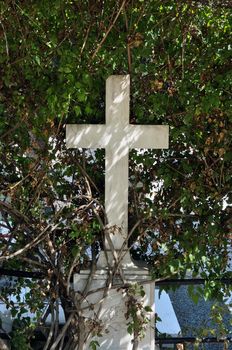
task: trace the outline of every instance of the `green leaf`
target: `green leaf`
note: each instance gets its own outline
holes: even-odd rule
[[[35,56],[35,61],[40,67],[41,61],[39,56]]]
[[[151,307],[149,306],[145,306],[144,309],[146,312],[152,312],[153,311]]]
[[[76,116],[80,116],[82,114],[81,107],[79,106],[75,106],[74,109]]]
[[[132,324],[128,324],[130,325],[127,327],[127,331],[131,336],[133,333],[134,329]]]
[[[100,347],[100,345],[98,341],[94,340],[93,339],[90,343],[90,348],[93,350],[97,350],[97,347]]]

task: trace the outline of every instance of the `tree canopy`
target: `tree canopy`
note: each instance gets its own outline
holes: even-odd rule
[[[231,243],[230,225],[231,221],[231,92],[231,45],[228,41],[231,30],[231,1],[182,1],[166,0],[145,1],[141,0],[101,1],[83,0],[30,1],[7,0],[0,4],[0,116],[0,210],[1,214],[0,261],[2,267],[43,273],[44,280],[19,280],[12,292],[18,295],[23,284],[31,287],[25,301],[17,307],[8,300],[9,292],[7,288],[1,297],[15,315],[27,325],[21,332],[24,349],[30,348],[29,340],[33,333],[31,322],[22,316],[28,309],[35,313],[36,326],[44,322],[42,315],[45,301],[49,306],[49,312],[55,313],[56,302],[60,299],[67,320],[76,304],[73,291],[69,287],[73,273],[93,264],[102,245],[104,214],[104,152],[98,149],[94,154],[83,150],[67,150],[65,144],[65,123],[104,123],[105,105],[105,79],[112,74],[131,74],[130,122],[136,124],[164,124],[170,126],[170,145],[168,150],[130,151],[129,225],[133,232],[129,241],[133,256],[146,259],[154,279],[185,275],[189,271],[208,280],[204,292],[207,297],[229,292],[215,281],[228,274],[228,254]],[[76,346],[78,316],[67,328],[72,346]],[[55,325],[47,344],[47,349],[55,341],[58,330]],[[17,348],[17,332],[14,339]]]

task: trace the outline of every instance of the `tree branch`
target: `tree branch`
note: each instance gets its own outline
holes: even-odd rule
[[[109,34],[116,22],[120,14],[126,3],[126,0],[124,0],[121,5],[118,12],[117,13],[113,21],[106,32],[105,35],[101,41],[98,45],[96,49],[91,58],[92,61],[96,56],[98,52],[102,46]]]

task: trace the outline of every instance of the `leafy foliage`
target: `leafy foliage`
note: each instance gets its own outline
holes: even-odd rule
[[[105,79],[112,74],[131,74],[131,123],[168,124],[170,128],[170,146],[168,151],[147,150],[142,153],[131,151],[130,162],[130,197],[129,216],[131,229],[137,221],[141,223],[132,235],[130,244],[140,244],[139,253],[148,261],[154,278],[164,278],[171,275],[183,276],[190,270],[210,280],[205,289],[205,295],[219,294],[223,291],[217,283],[213,287],[211,281],[228,275],[228,252],[231,241],[230,227],[231,179],[231,67],[229,60],[231,49],[228,39],[231,27],[231,9],[228,1],[190,1],[182,2],[171,0],[139,1],[56,1],[52,4],[47,0],[38,2],[12,0],[1,2],[0,81],[0,183],[1,195],[0,199],[1,221],[0,260],[4,268],[43,272],[45,278],[36,289],[29,280],[20,283],[30,287],[32,292],[26,301],[27,307],[38,313],[38,325],[44,324],[46,318],[40,316],[46,301],[55,319],[55,309],[60,299],[67,321],[75,304],[74,294],[68,287],[73,273],[94,263],[102,243],[102,231],[95,214],[103,221],[104,161],[102,149],[93,154],[65,149],[65,123],[104,123],[104,111]],[[68,328],[70,341],[68,349],[75,345],[74,337],[79,317]],[[48,347],[56,338],[59,330],[55,325]],[[8,301],[8,306],[14,312],[16,306]],[[6,292],[3,300],[10,299]],[[20,286],[15,293],[20,295]]]

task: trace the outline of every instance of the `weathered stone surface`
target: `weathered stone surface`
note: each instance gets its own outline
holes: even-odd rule
[[[91,320],[96,320],[96,314],[98,317],[102,337],[93,338],[100,343],[100,349],[109,350],[132,350],[133,346],[132,342],[133,336],[126,331],[130,320],[126,320],[125,315],[127,309],[126,305],[127,297],[125,292],[121,289],[115,288],[110,289],[105,296],[105,287],[107,271],[103,269],[96,272],[89,287],[89,292],[100,289],[98,292],[91,294],[82,301],[81,307],[84,308],[83,316],[87,320],[85,330],[88,331],[88,319],[90,323],[89,325],[91,328]],[[145,297],[140,299],[145,307],[147,305],[152,306],[153,312],[147,314],[149,321],[145,338],[139,344],[138,350],[153,350],[155,345],[154,324],[154,283],[144,284]],[[125,281],[130,283],[139,282],[146,282],[149,278],[147,270],[142,270],[134,268],[130,270],[128,269],[123,273]],[[83,270],[80,274],[76,274],[74,278],[74,287],[75,291],[79,292],[80,297],[86,285],[89,275],[89,270]],[[116,285],[120,284],[121,280],[113,279]],[[89,340],[86,344],[85,350],[89,349],[89,344],[91,340]],[[97,305],[97,307],[92,308],[92,305]]]
[[[130,125],[129,120],[129,95],[130,77],[126,76],[112,76],[107,79],[106,86],[106,125],[67,125],[66,132],[66,143],[68,148],[105,148],[106,152],[105,161],[105,209],[107,221],[105,229],[105,236],[111,238],[105,244],[108,261],[112,266],[115,260],[112,253],[112,247],[115,254],[119,253],[127,239],[128,231],[128,164],[129,148],[168,148],[168,126],[138,125]],[[101,254],[97,265],[98,269],[88,287],[88,291],[93,291],[99,288],[103,289],[97,292],[89,294],[81,301],[83,309],[83,319],[85,323],[83,329],[87,330],[89,321],[89,327],[96,318],[100,321],[102,337],[98,339],[101,350],[132,350],[132,336],[127,333],[127,322],[125,316],[126,311],[125,300],[126,296],[121,289],[110,289],[106,296],[103,291],[106,283],[107,269],[107,263],[104,254]],[[123,279],[129,283],[147,281],[149,278],[147,270],[141,269],[135,266],[127,253],[117,269],[123,271]],[[145,338],[140,343],[138,350],[154,350],[154,309],[150,316],[150,320]],[[90,271],[81,271],[81,273],[75,276],[74,289],[81,296],[85,290]],[[142,302],[154,308],[154,283],[145,284],[146,299]],[[89,349],[89,341],[85,349]],[[114,278],[113,284],[117,283]]]

